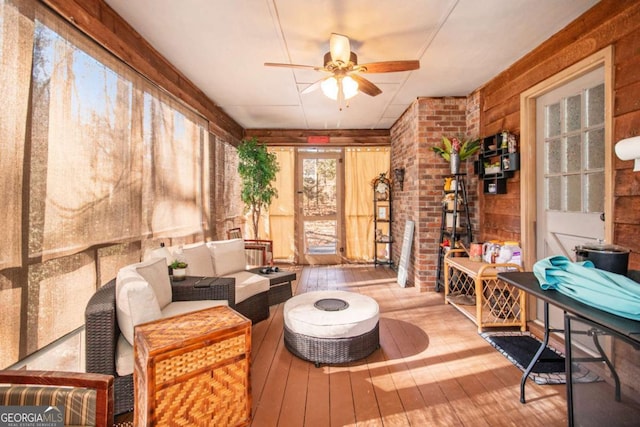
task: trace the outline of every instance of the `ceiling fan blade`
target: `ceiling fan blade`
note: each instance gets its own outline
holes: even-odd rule
[[[324,70],[324,67],[313,66],[309,65],[294,64],[278,63],[267,63],[269,62],[263,64],[266,66],[275,67],[291,68],[306,69],[320,71]]]
[[[351,53],[350,46],[350,42],[348,37],[340,34],[332,33],[330,37],[330,51],[331,57],[333,62],[340,62],[346,65],[349,63]]]
[[[420,68],[420,62],[417,60],[402,60],[398,61],[386,61],[363,64],[356,66],[357,70],[361,72],[372,73],[380,73],[393,72],[408,71],[415,70]]]
[[[316,90],[321,87],[321,83],[329,77],[327,77],[313,83],[300,92],[302,93],[300,94],[307,94],[312,92]]]
[[[358,84],[358,90],[370,96],[376,96],[382,93],[381,89],[374,84],[368,80],[361,76],[356,73],[349,74],[349,76],[353,78]]]

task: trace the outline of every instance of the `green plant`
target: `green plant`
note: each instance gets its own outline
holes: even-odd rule
[[[279,169],[276,155],[268,152],[266,145],[262,144],[254,137],[248,140],[243,140],[237,149],[239,158],[238,170],[242,183],[241,198],[246,207],[247,212],[251,214],[254,238],[258,238],[259,222],[261,214],[263,209],[267,209],[271,203],[273,198],[277,196],[277,190],[272,184]]]
[[[170,265],[171,268],[174,269],[183,269],[187,267],[189,265],[185,262],[179,261],[178,260],[174,260]]]
[[[444,136],[442,137],[443,147],[437,146],[432,147],[432,150],[443,157],[446,161],[450,161],[450,154],[456,152],[457,152],[462,162],[479,151],[481,146],[480,143],[480,139],[468,139],[461,143],[459,138],[455,137],[450,140]]]

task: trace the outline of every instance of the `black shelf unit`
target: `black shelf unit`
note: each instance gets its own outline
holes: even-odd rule
[[[516,135],[506,132],[502,132],[482,139],[482,145],[478,160],[476,164],[476,171],[483,183],[483,192],[486,194],[505,194],[507,190],[506,180],[513,176],[514,172],[520,169],[520,157],[517,151],[517,139]],[[490,167],[485,166],[489,163]]]
[[[451,177],[455,180],[455,188],[442,191],[444,195],[453,194],[453,202],[450,204],[443,201],[442,205],[440,235],[438,247],[438,261],[437,265],[435,290],[438,292],[444,288],[444,278],[443,274],[444,258],[447,250],[443,247],[443,243],[447,238],[452,246],[459,240],[462,239],[467,248],[473,239],[468,204],[468,195],[465,182],[466,174],[456,174]]]
[[[374,210],[373,214],[374,232],[374,266],[381,265],[387,265],[393,267],[392,253],[393,239],[391,232],[393,219],[392,205],[391,184],[385,173],[381,173],[373,182],[373,202]]]

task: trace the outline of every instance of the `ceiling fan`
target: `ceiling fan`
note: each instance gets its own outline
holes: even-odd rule
[[[365,73],[381,73],[407,71],[419,69],[420,65],[418,60],[408,60],[373,62],[359,65],[357,61],[357,55],[351,51],[349,38],[343,35],[332,33],[330,37],[330,51],[324,55],[324,66],[318,66],[278,63],[265,63],[266,66],[308,69],[324,72],[329,75],[305,88],[301,93],[306,94],[321,88],[324,94],[330,98],[338,101],[341,110],[342,100],[347,100],[354,96],[360,91],[370,96],[376,96],[382,93],[381,89],[361,75]]]

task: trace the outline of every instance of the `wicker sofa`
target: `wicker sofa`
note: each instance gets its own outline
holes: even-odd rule
[[[188,245],[176,250],[176,256],[187,262],[187,275],[196,276],[219,277],[230,277],[235,279],[235,299],[236,305],[235,309],[255,323],[269,317],[269,306],[268,295],[270,288],[270,279],[247,270],[247,263],[244,240],[240,239],[229,239]]]
[[[269,317],[268,292],[270,288],[269,279],[245,270],[246,265],[243,239],[231,239],[190,245],[177,249],[175,255],[188,263],[187,275],[234,278],[206,288],[197,288],[193,286],[164,286],[157,289],[152,286],[142,286],[139,271],[152,268],[155,272],[145,274],[148,283],[165,282],[168,278],[165,258],[149,257],[142,262],[125,267],[118,272],[118,277],[102,287],[92,296],[85,310],[86,350],[86,372],[114,375],[115,415],[133,410],[133,378],[129,372],[133,372],[133,333],[135,325],[188,311],[206,307],[206,300],[223,300],[231,307],[248,318],[254,323]],[[129,290],[130,296],[123,301],[123,288],[128,282],[138,283]],[[179,306],[181,302],[195,303],[190,306]],[[164,253],[169,248],[163,248]],[[159,308],[153,308],[159,303]]]
[[[85,310],[86,350],[86,372],[91,373],[97,373],[110,375],[114,376],[114,414],[121,414],[133,410],[134,403],[133,374],[119,375],[116,368],[116,359],[118,342],[121,338],[121,331],[117,317],[116,298],[116,279],[113,279],[98,290],[89,301]],[[236,308],[235,299],[235,284],[231,281],[224,281],[219,284],[206,288],[182,287],[174,288],[171,297],[172,302],[185,301],[208,300],[225,300],[231,308]]]

